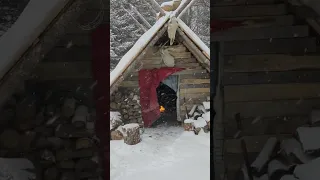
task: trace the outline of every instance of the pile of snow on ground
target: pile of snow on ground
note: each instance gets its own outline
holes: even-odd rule
[[[210,133],[200,132],[198,136],[194,136],[194,133],[185,131],[180,127],[158,127],[160,128],[146,129],[144,134],[142,134],[142,140],[139,144],[131,146],[127,145],[120,140],[110,141],[110,156],[111,174],[110,178],[113,180],[163,180],[165,179],[172,180],[178,179],[189,180],[199,179],[204,180],[210,180]]]

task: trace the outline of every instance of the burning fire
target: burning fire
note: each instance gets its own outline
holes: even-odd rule
[[[166,109],[162,106],[160,106],[160,112],[164,112],[165,110]]]

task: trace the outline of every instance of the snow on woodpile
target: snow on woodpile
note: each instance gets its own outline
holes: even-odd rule
[[[112,112],[111,110],[110,115],[110,130],[118,128],[119,126],[123,124],[122,120],[121,119],[121,114],[118,112]]]
[[[200,131],[204,131],[206,133],[210,131],[210,107],[206,106],[206,109],[203,105],[199,104],[201,105],[194,105],[190,111],[186,114],[186,119],[182,122],[184,122],[184,130],[187,131],[195,131],[193,132],[197,135]],[[203,102],[203,104],[205,104],[210,103],[208,102]]]
[[[156,34],[168,20],[169,18],[169,14],[167,14],[159,19],[147,32],[140,37],[134,45],[121,59],[115,68],[110,74],[110,87],[117,80],[128,67],[135,59],[139,54],[147,45],[152,39]]]
[[[268,179],[291,180],[320,180],[320,146],[319,141],[320,131],[320,127],[307,127],[303,126],[297,128],[295,133],[293,134],[291,138],[284,139],[280,142],[276,137],[272,137],[267,141],[262,149],[259,154],[250,166],[245,169],[249,169],[251,173],[254,177],[254,179],[258,179],[263,175],[268,174]],[[243,176],[246,177],[247,175],[242,171]],[[310,118],[314,117],[311,114]]]
[[[210,59],[210,50],[204,43],[190,28],[179,18],[177,18],[177,19],[179,26],[193,42],[199,47],[201,51],[205,51],[204,52],[208,57],[209,55],[208,59],[209,57]]]

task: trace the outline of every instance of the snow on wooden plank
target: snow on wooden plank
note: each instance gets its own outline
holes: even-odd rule
[[[201,51],[203,51],[206,57],[210,59],[210,50],[198,36],[184,23],[181,19],[177,18],[178,24],[179,26],[193,42],[199,47]]]
[[[16,62],[27,49],[27,48],[33,44],[36,39],[45,29],[57,15],[60,11],[69,1],[53,0],[49,1],[37,0],[31,0],[26,7],[17,20],[13,25],[0,39],[0,47],[1,51],[0,56],[0,76],[2,77]]]
[[[319,180],[320,176],[320,170],[319,172],[320,162],[320,158],[318,158],[306,164],[299,165],[295,168],[294,172],[294,176],[298,178],[298,179],[307,180]]]
[[[262,169],[266,166],[271,156],[274,152],[274,150],[278,142],[277,138],[273,137],[272,137],[270,138],[269,138],[258,156],[254,162],[252,163],[251,167],[254,168],[255,171],[260,173]]]
[[[297,133],[302,146],[304,152],[307,153],[320,150],[320,141],[316,138],[319,137],[320,137],[320,127],[300,127],[297,129]]]
[[[210,102],[203,102],[203,105],[206,110],[210,110]]]
[[[304,153],[302,149],[301,145],[296,139],[292,138],[284,140],[281,144],[281,148],[287,156],[292,156],[292,155],[297,158],[297,159],[303,163],[307,163],[312,160],[312,157],[309,156]]]
[[[114,84],[115,82],[128,67],[136,58],[139,54],[147,45],[162,26],[166,23],[169,18],[169,14],[167,14],[159,19],[153,26],[153,27],[149,29],[146,33],[142,35],[130,50],[124,55],[115,68],[110,74],[110,86]]]

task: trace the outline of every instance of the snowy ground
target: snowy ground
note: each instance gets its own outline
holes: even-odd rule
[[[192,132],[185,132],[182,127],[163,127],[165,126],[145,130],[142,136],[142,142],[133,146],[126,145],[122,140],[116,141],[114,140],[110,142],[110,150],[111,180],[174,180],[192,180],[197,179],[206,180],[210,180],[210,133],[201,132],[197,136]]]

